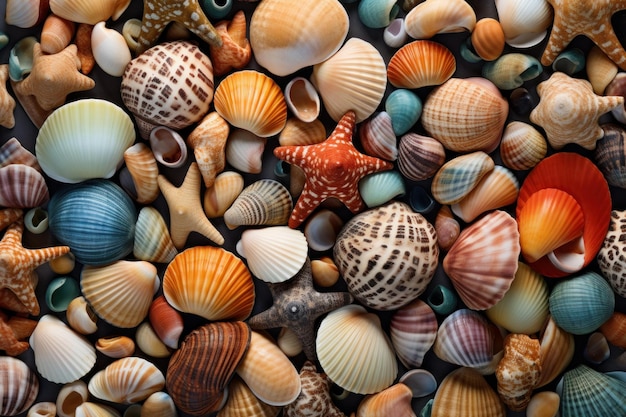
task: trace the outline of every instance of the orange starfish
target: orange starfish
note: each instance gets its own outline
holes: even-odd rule
[[[286,146],[277,147],[274,151],[274,155],[278,158],[303,169],[306,176],[304,188],[296,204],[289,221],[289,226],[296,229],[315,209],[323,201],[332,197],[336,198],[346,205],[349,210],[356,213],[366,207],[358,191],[358,183],[365,175],[392,169],[394,165],[383,160],[362,154],[353,146],[352,137],[356,121],[356,117],[354,111],[349,111],[341,119],[332,133],[324,142],[312,145]]]
[[[554,21],[549,40],[541,59],[541,63],[546,66],[551,65],[554,60],[577,35],[584,35],[590,39],[612,60],[621,68],[626,70],[626,52],[622,46],[612,26],[612,17],[616,12],[626,9],[626,0],[548,0],[554,9]]]

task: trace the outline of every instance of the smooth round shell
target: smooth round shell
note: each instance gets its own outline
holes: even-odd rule
[[[131,54],[123,35],[114,29],[110,29],[105,26],[105,22],[102,21],[95,24],[93,28],[91,37],[92,51],[95,61],[102,70],[108,74],[115,77],[121,77],[124,73],[126,67],[132,58]]]

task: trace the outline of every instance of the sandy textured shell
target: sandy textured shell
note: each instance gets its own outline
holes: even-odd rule
[[[123,13],[130,4],[130,0],[107,0],[95,3],[88,0],[49,0],[50,8],[52,12],[68,20],[79,23],[97,24],[100,21],[105,21],[111,18],[115,20]]]
[[[18,164],[12,164],[0,168],[0,207],[19,208],[26,208],[37,207],[47,203],[50,197],[47,184],[44,178],[36,169],[26,165]]]
[[[342,4],[336,0],[326,0],[315,2],[304,2],[295,9],[289,0],[272,0],[258,5],[252,15],[250,25],[250,42],[256,61],[275,75],[284,76],[293,73],[302,68],[317,64],[329,58],[341,47],[348,33],[349,25],[348,15]]]
[[[17,415],[23,412],[31,406],[37,397],[39,390],[39,382],[34,372],[30,370],[27,364],[19,359],[7,356],[4,356],[0,358],[0,413],[4,416],[12,416]]]
[[[79,296],[72,300],[68,306],[66,312],[66,318],[71,328],[77,332],[83,334],[91,334],[96,332],[98,328],[97,323],[97,317],[83,296]]]
[[[128,193],[140,204],[148,204],[154,201],[159,195],[160,191],[157,180],[159,172],[157,162],[151,149],[144,142],[138,142],[125,150],[123,156],[127,169],[132,180],[132,193]]]
[[[626,137],[626,130],[622,125],[610,123],[602,125],[603,133],[602,139],[598,141],[594,154],[594,161],[603,174],[609,184],[616,187],[626,188],[626,166],[624,157],[626,150],[624,140]]]
[[[163,278],[163,291],[168,303],[181,312],[196,314],[210,320],[243,320],[250,315],[254,301],[254,286],[250,273],[242,261],[232,253],[220,248],[209,246],[197,246],[185,250],[177,255],[167,268]]]
[[[77,408],[88,400],[89,395],[87,383],[82,380],[75,380],[77,381],[65,384],[61,387],[56,398],[57,414],[61,417],[74,417]]]
[[[165,378],[161,371],[153,364],[145,359],[133,356],[119,359],[108,365],[103,370],[99,371],[89,380],[88,387],[90,394],[102,400],[123,404],[130,404],[144,400],[151,394],[160,390],[165,386]]]
[[[135,338],[137,346],[142,352],[149,356],[156,358],[165,358],[170,356],[172,350],[167,346],[166,346],[156,333],[150,322],[143,322],[138,326],[135,334]]]
[[[441,141],[445,148],[457,152],[467,152],[479,150],[489,152],[495,149],[499,143],[506,119],[508,115],[508,102],[501,96],[494,84],[483,78],[473,78],[467,79],[451,78],[428,95],[424,103],[421,119],[423,125],[429,135]]]
[[[280,133],[278,138],[280,146],[301,145],[306,145],[319,143],[324,141],[327,137],[324,124],[318,119],[308,122],[304,122],[297,118],[293,117],[288,119],[283,129]]]
[[[74,22],[69,21],[53,14],[51,14],[46,17],[42,28],[40,40],[42,51],[48,54],[54,54],[60,52],[71,43],[75,30],[75,26]]]
[[[478,184],[483,177],[493,170],[495,165],[493,160],[487,153],[480,151],[476,151],[471,153],[461,155],[453,158],[442,165],[435,175],[431,184],[431,190],[433,198],[441,204],[452,204],[457,203],[466,197]]]
[[[515,170],[527,170],[533,167],[547,155],[547,143],[545,137],[533,126],[527,123],[519,121],[512,121],[506,125],[502,137],[500,144],[500,154],[503,164],[509,168]]]
[[[23,147],[19,140],[13,136],[0,147],[0,168],[12,164],[21,164],[30,166],[41,172],[41,167],[40,167],[36,157],[30,151]]]
[[[267,404],[260,400],[238,376],[235,376],[228,385],[228,398],[225,405],[220,410],[217,414],[217,417],[246,417],[250,416],[265,417],[276,417],[280,412],[281,407]]]
[[[383,99],[387,83],[386,65],[380,53],[371,43],[359,38],[350,38],[334,55],[325,61],[314,66],[310,80],[319,92],[326,110],[332,119],[337,122],[349,110],[355,111],[357,122],[361,122],[373,114]]]
[[[596,258],[602,275],[606,278],[613,289],[619,296],[626,297],[626,277],[625,270],[626,258],[624,255],[626,248],[621,239],[623,232],[626,228],[626,212],[621,210],[613,210],[611,213],[611,218],[608,230],[604,240]]]
[[[531,339],[528,335],[512,334],[508,334],[504,341],[504,355],[498,364],[496,369],[497,389],[499,395],[508,408],[514,411],[520,411],[525,410],[530,400],[532,392],[539,378],[541,371],[540,342],[536,339]]]
[[[505,35],[502,27],[499,21],[493,18],[483,18],[478,20],[471,35],[471,43],[475,51],[479,57],[486,61],[491,61],[497,59],[503,52],[505,45]]]
[[[503,297],[510,287],[518,267],[518,257],[520,252],[519,235],[516,220],[504,211],[496,210],[487,214],[463,230],[443,260],[443,267],[446,274],[450,277],[459,296],[469,308],[480,310],[488,309],[497,303]]]
[[[507,44],[514,47],[521,48],[533,46],[541,42],[546,35],[548,27],[552,24],[554,14],[552,8],[547,0],[532,0],[521,2],[514,0],[496,0],[495,3],[500,23],[504,32]]]
[[[375,417],[398,416],[415,416],[411,403],[412,399],[412,393],[409,387],[401,383],[397,383],[383,390],[378,393],[367,396],[360,402],[356,411],[356,417]]]
[[[244,188],[244,180],[240,173],[232,171],[226,171],[216,176],[213,186],[206,189],[203,199],[203,208],[208,218],[212,218],[221,217]]]
[[[574,336],[557,326],[550,315],[540,333],[542,372],[539,380],[536,385],[537,389],[550,383],[568,367],[574,355],[575,349],[575,345]]]
[[[231,229],[244,225],[286,225],[293,208],[293,202],[289,190],[278,181],[271,179],[261,179],[245,187],[229,208],[223,215],[226,225]]]
[[[626,411],[626,382],[595,370],[581,363],[573,369],[566,372],[563,376],[560,411],[562,417],[568,417],[584,415],[623,415]]]
[[[104,21],[100,21],[94,25],[91,38],[93,56],[99,67],[106,73],[114,77],[121,77],[124,73],[126,67],[132,58],[130,50],[122,34],[115,30],[106,27]]]
[[[133,261],[121,260],[105,266],[85,266],[81,273],[81,290],[85,298],[100,318],[115,326],[123,328],[131,328],[136,326],[146,318],[153,297],[160,284],[156,267],[147,261]]]
[[[360,141],[365,151],[368,155],[373,156],[390,161],[396,160],[398,155],[397,143],[397,138],[393,129],[391,116],[385,110],[377,113],[363,122],[358,130]]]
[[[6,0],[5,23],[23,28],[31,28],[42,22],[48,14],[49,10],[49,2],[46,0],[30,0],[26,1],[22,0]]]
[[[160,213],[156,208],[149,206],[145,206],[139,211],[137,221],[135,227],[135,233],[133,250],[133,254],[137,259],[145,261],[161,263],[169,263],[178,252],[172,241],[167,225],[164,219]]]
[[[233,168],[244,173],[258,174],[262,172],[263,154],[267,142],[267,138],[261,137],[250,131],[243,129],[236,128],[231,130],[229,137],[227,141],[225,150],[226,160]]]
[[[413,8],[408,12],[405,18],[405,29],[408,35],[416,39],[427,39],[432,37],[437,34],[461,32],[465,30],[472,31],[476,24],[476,16],[472,7],[464,0],[443,1],[431,0],[426,0]]]
[[[379,318],[374,313],[368,313],[364,307],[353,304],[337,309],[328,314],[322,321],[319,328],[316,341],[316,347],[319,361],[324,371],[333,382],[348,391],[361,394],[369,394],[378,392],[390,386],[396,377],[397,371],[397,365],[392,345],[382,329]]]
[[[402,136],[399,141],[398,158],[398,166],[401,173],[408,179],[414,181],[419,181],[427,179],[433,176],[441,168],[445,161],[445,150],[441,142],[433,138],[411,132]]]
[[[205,116],[189,135],[186,140],[187,145],[193,150],[194,156],[203,178],[204,183],[207,188],[212,186],[217,175],[222,172],[225,166],[225,148],[230,130],[227,121],[216,112],[210,112]]]
[[[135,352],[135,342],[130,338],[126,336],[112,336],[110,337],[102,337],[97,340],[95,346],[99,352],[111,358],[115,358],[117,359],[130,356]]]
[[[428,86],[441,85],[451,77],[456,70],[456,59],[450,50],[445,46],[437,42],[426,40],[416,40],[401,47],[390,59],[387,69],[387,75],[390,83],[397,88],[402,88],[415,89]]]
[[[397,355],[401,362],[408,368],[417,368],[421,367],[425,354],[429,351],[435,340],[437,333],[438,325],[436,316],[431,307],[420,299],[416,299],[407,305],[400,308],[393,314],[390,324],[390,337]]]
[[[352,295],[366,306],[379,310],[388,310],[397,308],[408,303],[423,293],[434,274],[438,263],[439,251],[435,229],[421,214],[413,212],[407,204],[393,201],[386,205],[366,211],[354,217],[347,222],[338,236],[333,251],[334,260]]]
[[[182,315],[169,304],[162,294],[152,301],[149,311],[149,320],[155,332],[163,342],[167,346],[173,349],[177,349],[180,337],[184,329],[184,325]]]

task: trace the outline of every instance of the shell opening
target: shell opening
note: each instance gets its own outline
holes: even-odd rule
[[[547,254],[548,258],[555,267],[564,272],[570,274],[579,271],[584,267],[585,259],[585,248],[583,236],[578,237],[580,238],[575,239]]]

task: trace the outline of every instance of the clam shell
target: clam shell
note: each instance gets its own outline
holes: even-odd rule
[[[402,88],[415,89],[423,87],[441,85],[451,77],[456,70],[456,59],[450,50],[445,46],[437,42],[426,40],[415,40],[401,47],[390,59],[387,68],[387,75],[390,83],[397,88]]]
[[[126,191],[140,204],[148,204],[154,201],[159,196],[160,192],[157,180],[159,172],[157,162],[151,149],[145,143],[139,142],[124,150],[123,156],[127,169],[132,180],[132,187],[125,187]],[[121,181],[122,187],[125,184]]]
[[[385,204],[395,198],[405,196],[406,190],[404,180],[399,171],[393,170],[369,174],[361,179],[358,186],[360,195],[367,207],[371,208]]]
[[[485,61],[492,61],[500,57],[505,47],[505,35],[502,26],[499,21],[493,18],[482,18],[477,21],[471,36],[471,43],[477,55]]]
[[[0,168],[0,207],[19,208],[26,208],[37,207],[47,203],[50,197],[47,185],[44,178],[36,169],[26,165],[18,164],[12,164]]]
[[[56,417],[56,404],[53,402],[43,401],[34,404],[33,406],[28,409],[27,417],[37,417],[35,416],[44,417]]]
[[[314,144],[323,142],[327,137],[325,127],[321,121],[317,119],[310,122],[304,122],[297,118],[293,117],[288,119],[283,129],[279,135],[279,143],[281,146],[304,145]]]
[[[149,309],[149,320],[155,332],[163,342],[167,346],[173,349],[177,349],[179,340],[183,330],[184,326],[182,315],[169,304],[163,295],[155,298],[152,302]]]
[[[99,99],[82,99],[66,104],[58,108],[46,119],[38,133],[35,145],[35,154],[42,169],[51,178],[64,183],[77,183],[88,179],[112,177],[122,164],[124,151],[135,142],[135,132],[133,122],[123,109],[113,103]]]
[[[40,42],[42,51],[48,54],[56,54],[66,48],[71,42],[75,32],[75,26],[74,22],[69,21],[53,14],[49,14],[46,18],[42,29]]]
[[[398,158],[398,167],[401,173],[408,179],[414,181],[419,181],[427,179],[433,176],[443,165],[445,161],[445,150],[442,143],[433,138],[411,132],[402,136],[399,141]]]
[[[626,136],[626,130],[621,125],[615,124],[602,124],[603,134],[602,139],[598,141],[594,154],[594,161],[603,174],[609,185],[622,188],[626,188],[626,164],[624,164],[624,154],[626,150],[624,147],[624,139]]]
[[[311,122],[316,120],[319,115],[321,106],[319,96],[313,85],[307,78],[301,77],[295,77],[285,85],[284,95],[287,106],[292,113],[300,120],[304,122]]]
[[[575,345],[574,336],[557,326],[551,316],[549,316],[541,331],[540,337],[541,347],[542,369],[540,380],[536,383],[536,388],[542,387],[550,383],[568,367],[574,355],[575,349]]]
[[[106,0],[95,4],[87,0],[49,0],[50,8],[52,12],[68,20],[79,23],[86,23],[94,25],[101,21],[105,21],[111,18],[115,20],[120,17],[129,5],[131,0]]]
[[[513,411],[520,411],[525,410],[530,400],[532,392],[539,378],[541,371],[540,342],[536,339],[531,339],[528,335],[508,334],[504,341],[504,355],[498,364],[496,369],[497,389],[498,393],[505,404]]]
[[[482,76],[494,83],[499,88],[503,90],[512,90],[521,86],[527,81],[534,79],[543,72],[543,68],[538,59],[528,54],[516,53],[507,53],[492,61],[486,63],[483,67]]]
[[[404,366],[408,368],[417,368],[421,367],[425,354],[429,351],[433,344],[437,335],[438,323],[434,312],[430,306],[420,299],[416,299],[407,305],[398,309],[392,316],[390,324],[390,338],[396,353]]]
[[[2,400],[0,402],[0,413],[4,416],[15,416],[25,411],[34,403],[39,391],[39,382],[34,372],[30,370],[27,364],[19,359],[7,356],[0,357],[0,391]]]
[[[135,227],[135,233],[133,249],[133,255],[140,260],[159,263],[169,263],[178,252],[172,240],[166,223],[159,211],[155,208],[150,206],[145,206],[140,209]]]
[[[620,415],[626,413],[626,382],[594,370],[582,364],[564,374],[562,382],[562,388],[560,408],[561,416],[566,417],[585,415]]]
[[[419,296],[424,291],[434,275],[438,262],[439,249],[434,228],[421,214],[413,212],[407,204],[393,201],[386,205],[360,213],[347,222],[338,236],[333,251],[334,260],[352,295],[366,306],[379,310],[391,310],[406,304]]]
[[[260,72],[252,70],[244,70],[232,73],[220,82],[215,91],[214,104],[216,111],[233,126],[247,130],[261,137],[269,137],[277,134],[284,128],[287,118],[287,105],[281,89],[272,78]]]
[[[87,383],[82,380],[75,380],[77,381],[65,384],[61,387],[56,398],[57,414],[61,417],[74,417],[76,412],[77,407],[86,402],[89,396]]]
[[[342,45],[348,33],[349,25],[348,14],[342,5],[336,0],[329,0],[302,3],[295,9],[289,0],[271,0],[256,7],[252,15],[250,25],[250,43],[256,60],[260,65],[276,75],[283,76],[291,74],[302,68],[317,64],[331,57]]]
[[[353,393],[366,394],[378,392],[390,386],[396,377],[397,371],[397,364],[391,343],[382,329],[379,318],[374,313],[368,313],[364,307],[354,304],[342,307],[331,312],[322,320],[317,334],[316,347],[319,361],[324,371],[332,381],[341,387]]]
[[[443,263],[444,270],[451,280],[459,296],[468,307],[477,310],[484,310],[490,308],[503,298],[511,285],[518,267],[518,257],[520,252],[519,235],[516,222],[507,212],[496,210],[487,214],[463,230],[444,258]]]
[[[294,357],[300,354],[303,350],[303,345],[298,336],[294,331],[287,327],[282,327],[276,339],[276,343],[281,350],[289,357]]]
[[[432,37],[437,34],[461,32],[467,30],[471,32],[476,24],[476,16],[472,7],[464,0],[456,0],[443,2],[435,0],[426,0],[413,8],[408,12],[405,18],[405,30],[410,37],[417,39],[427,39]]]
[[[5,4],[6,4],[5,16],[4,17],[7,24],[16,26],[22,28],[31,28],[43,22],[49,11],[49,3],[45,0],[31,0],[27,1],[21,0],[7,0]]]
[[[548,27],[552,24],[554,14],[552,8],[547,0],[531,0],[523,2],[512,0],[496,0],[495,3],[500,23],[504,32],[506,41],[508,45],[518,48],[524,48],[533,46],[541,42],[546,35]]]
[[[321,209],[310,216],[307,220],[304,228],[304,232],[309,248],[318,251],[325,251],[330,249],[334,246],[337,236],[344,224],[344,222],[339,215],[332,211],[327,209]]]
[[[208,218],[212,218],[221,217],[244,188],[244,180],[240,173],[232,171],[226,171],[216,176],[213,186],[207,188],[203,197],[203,208]]]
[[[310,80],[319,92],[326,110],[334,121],[338,122],[345,113],[352,110],[356,113],[356,123],[363,121],[373,114],[381,102],[385,93],[387,81],[386,65],[380,53],[372,44],[359,38],[350,38],[334,55],[325,61],[314,66]]]
[[[223,215],[225,223],[231,230],[242,225],[286,225],[293,208],[293,202],[288,189],[283,186],[280,182],[270,179],[262,179],[256,181],[245,188],[242,191],[229,208]]]
[[[220,248],[209,246],[197,246],[185,250],[177,255],[168,265],[163,278],[163,292],[168,303],[179,311],[198,315],[209,320],[244,320],[250,315],[253,306],[255,293],[251,275],[242,261],[232,253]]]
[[[146,317],[154,295],[160,284],[156,267],[147,261],[131,261],[121,260],[104,266],[85,266],[81,273],[80,284],[83,295],[99,317],[112,325],[122,328],[133,328],[142,322]]]
[[[455,219],[449,206],[444,205],[439,210],[436,215],[434,224],[438,239],[438,243],[441,249],[445,251],[448,251],[460,234],[460,223]]]
[[[137,328],[135,336],[137,347],[145,354],[155,358],[165,358],[170,356],[171,350],[161,340],[150,323],[148,322],[142,322]]]
[[[586,65],[585,67],[588,79],[592,86],[595,93],[599,95],[603,95],[607,87],[617,75],[619,68],[596,44],[589,51],[586,58]]]
[[[612,315],[609,319],[600,326],[601,333],[607,338],[608,342],[622,349],[624,349],[626,345],[626,314],[616,311]]]
[[[442,165],[435,175],[431,184],[431,191],[434,199],[441,204],[452,204],[457,203],[463,199],[477,186],[481,179],[494,169],[495,165],[493,159],[486,153],[482,151],[476,151],[471,153],[461,155],[453,158]]]
[[[397,141],[396,135],[393,129],[391,116],[385,110],[377,113],[363,122],[358,130],[359,137],[362,145],[365,151],[368,155],[391,161],[397,160],[398,152],[396,143]]]
[[[407,89],[397,89],[390,93],[385,100],[384,106],[385,110],[391,117],[393,130],[396,135],[402,135],[409,131],[415,124],[418,120],[421,114],[422,108],[422,102],[418,95],[412,91]]]
[[[538,163],[547,155],[547,143],[545,137],[533,126],[527,123],[519,121],[514,121],[507,124],[504,130],[500,144],[500,154],[503,164],[509,168],[515,170],[527,170],[534,167]]]
[[[77,407],[75,413],[75,417],[120,417],[121,415],[117,410],[111,407],[91,402],[85,401]]]
[[[383,390],[378,393],[366,396],[359,404],[356,413],[356,417],[381,417],[394,415],[397,416],[416,416],[411,406],[412,396],[411,389],[406,385],[402,383],[397,383]]]
[[[621,241],[620,236],[622,235],[623,225],[626,220],[625,216],[626,212],[619,210],[613,210],[611,213],[611,218],[608,231],[602,245],[596,257],[601,273],[607,280],[616,294],[622,297],[626,297],[626,278],[624,274],[624,259],[622,254],[625,248]]]
[[[245,417],[249,416],[268,417],[276,417],[280,412],[281,407],[269,405],[260,400],[239,377],[235,376],[228,385],[228,398],[223,408],[217,413],[217,417]]]
[[[225,148],[230,130],[229,126],[225,119],[216,112],[209,112],[189,135],[186,140],[187,145],[193,149],[195,159],[201,172],[204,183],[207,188],[213,185],[217,175],[223,171],[225,164]]]
[[[2,167],[13,164],[20,164],[27,165],[41,172],[42,171],[36,157],[30,151],[23,147],[19,140],[13,136],[0,147],[0,167]]]
[[[267,139],[259,136],[245,129],[232,129],[227,142],[225,152],[227,162],[234,168],[245,173],[257,174],[261,173],[262,167],[262,159],[264,150],[266,145]]]
[[[130,50],[122,34],[115,30],[106,27],[104,21],[100,21],[93,26],[91,38],[92,51],[95,61],[104,72],[114,77],[121,77],[124,73],[126,67],[132,58]]]
[[[102,337],[97,340],[95,346],[99,352],[111,358],[117,359],[130,356],[135,352],[135,342],[130,338],[126,336],[113,336],[109,337]]]
[[[122,358],[115,361],[102,370],[93,375],[89,381],[88,388],[91,395],[102,400],[123,404],[130,404],[144,400],[151,394],[160,390],[165,386],[165,379],[162,373],[155,365],[143,358],[131,357]]]
[[[98,317],[82,295],[69,302],[66,312],[66,318],[70,327],[78,333],[86,335],[95,333],[98,329],[97,322]]]
[[[177,417],[178,414],[174,402],[170,395],[162,391],[158,391],[151,394],[144,402],[141,407],[140,413],[140,417]]]

